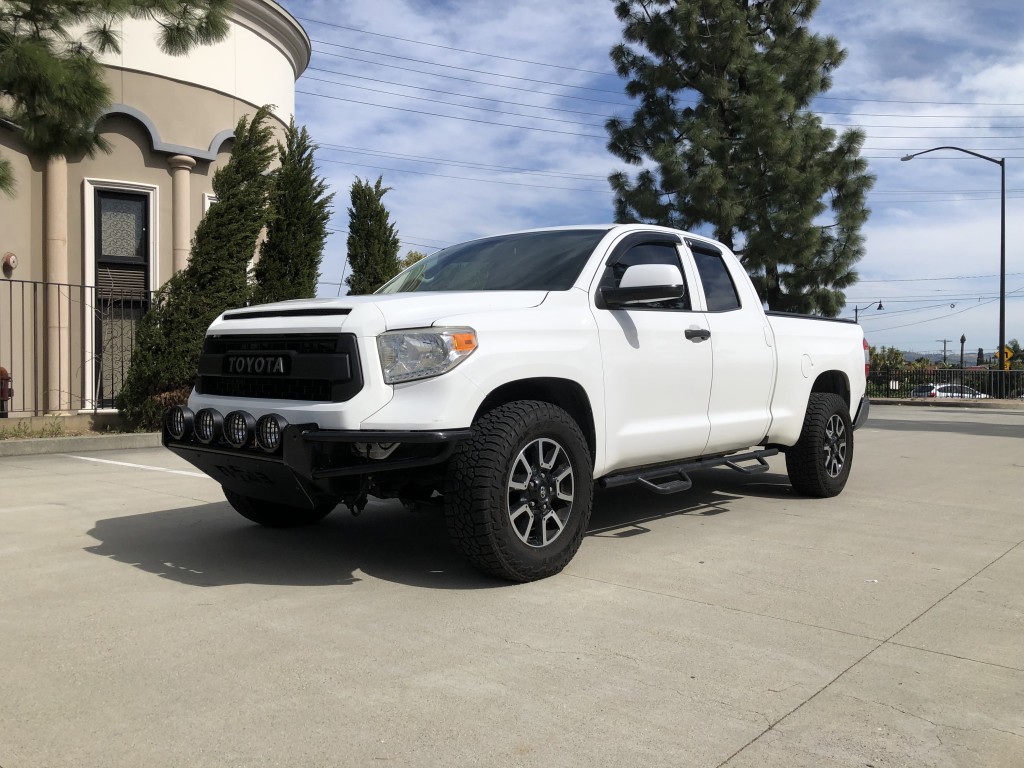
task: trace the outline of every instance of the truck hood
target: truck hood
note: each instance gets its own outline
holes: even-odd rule
[[[467,292],[407,293],[296,300],[256,306],[230,311],[214,322],[210,330],[233,332],[255,330],[272,322],[276,329],[284,331],[337,329],[341,327],[359,333],[374,334],[383,319],[383,330],[427,327],[443,322],[457,322],[459,316],[488,312],[530,308],[540,305],[548,294],[544,291],[481,291]]]
[[[388,330],[430,326],[443,320],[448,321],[458,316],[483,312],[530,308],[540,305],[548,294],[543,291],[482,291],[478,292],[451,292],[394,294],[366,297],[372,299],[383,316]],[[352,297],[358,299],[365,297]]]

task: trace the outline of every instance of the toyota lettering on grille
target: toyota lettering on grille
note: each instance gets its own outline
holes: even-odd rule
[[[244,375],[283,376],[289,373],[290,357],[279,355],[227,355],[224,360],[224,372],[231,375]]]

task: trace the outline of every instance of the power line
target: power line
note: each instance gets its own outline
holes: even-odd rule
[[[878,329],[872,329],[871,333],[876,333],[928,323],[946,319],[953,316],[976,309],[980,307],[989,305],[998,301],[998,297],[993,299],[976,304],[950,314],[906,324]],[[1024,290],[1024,286],[1007,293],[1009,299],[1010,294],[1017,293]]]
[[[400,233],[398,233],[400,242],[408,245],[412,245],[420,247],[438,249],[445,246],[441,246],[422,243],[417,242],[403,238]],[[349,230],[345,229],[334,229],[328,228],[327,231],[332,233],[343,234],[349,234]],[[337,285],[334,283],[324,283],[326,284]]]
[[[607,119],[616,115],[568,109],[544,105],[528,104],[520,102],[500,100],[489,96],[480,96],[403,83],[317,67],[307,67],[306,72],[311,71],[337,75],[372,82],[469,99],[473,99],[529,108],[598,117]],[[1021,130],[1021,125],[1001,126],[961,125],[957,126],[895,125],[831,123],[823,123],[825,127],[840,128],[917,128],[923,130],[976,129],[993,131],[1004,130]],[[803,113],[848,115],[853,116],[873,116],[868,113],[833,112],[804,110]],[[929,116],[911,115],[884,115],[894,117],[905,117],[909,119],[920,117],[950,117],[942,115]],[[359,87],[354,85],[330,80],[318,80],[318,82],[325,82],[352,87]],[[1012,138],[1010,137],[980,137],[984,138]],[[1015,116],[1014,119],[1024,119],[1024,116]],[[482,84],[500,87],[496,84]],[[969,116],[977,119],[983,116]],[[881,138],[901,138],[899,137],[877,137]],[[307,76],[306,79],[317,80]],[[479,81],[468,81],[480,84]],[[631,107],[636,105],[621,105]]]
[[[323,55],[409,72],[433,77],[437,77],[492,87],[502,88],[536,94],[554,96],[560,98],[586,101],[624,107],[635,107],[635,105],[623,102],[614,102],[603,99],[542,91],[531,88],[520,87],[496,83],[490,83],[474,79],[432,72],[425,72],[421,70],[362,59],[324,51],[313,51]]]
[[[335,81],[309,77],[307,80],[363,90],[380,94],[396,96],[405,99],[410,99],[466,109],[471,109],[504,115],[517,116],[533,119],[601,129],[602,125],[587,123],[565,119],[540,116],[476,106],[456,103],[378,89]],[[479,99],[480,97],[465,97]]]
[[[496,180],[497,179],[483,179],[472,177],[465,177],[421,171],[377,166],[368,164],[352,163],[346,161],[321,158],[321,162],[326,162],[398,173],[406,173],[467,181],[546,189],[609,194],[609,189],[600,190],[580,188],[570,188],[555,186]]]
[[[905,278],[858,280],[858,283],[877,282],[891,283],[892,282],[910,282],[933,281],[958,280],[969,279],[995,278],[1000,276],[997,274],[990,274],[986,275],[963,275],[943,277]],[[1006,276],[1015,276],[1024,274],[1020,272],[1014,273],[1007,273]]]
[[[421,86],[401,83],[358,75],[340,71],[315,67],[307,67],[306,71],[311,71],[334,74],[352,78],[401,87],[465,98],[470,98],[523,107],[591,116],[603,118],[608,118],[614,116],[609,114],[583,111],[511,101],[506,101],[487,96],[477,96]]]
[[[502,123],[452,115],[447,115],[387,105],[378,104],[324,94],[295,90],[298,94],[369,106],[382,108],[429,116],[438,117],[496,126],[545,132],[571,136],[604,139],[608,137],[598,134],[587,134],[553,129]]]
[[[606,176],[570,173],[537,169],[514,167],[454,160],[390,152],[385,152],[352,146],[331,144],[320,144],[319,147],[335,151],[405,160],[413,162],[442,164],[488,171],[499,171],[529,174],[581,180],[593,180],[606,181]]]
[[[540,84],[567,87],[596,92],[622,95],[622,89],[615,90],[576,85],[500,73],[490,71],[433,62],[389,53],[358,48],[311,38],[311,42],[338,48],[385,57],[397,60],[461,71],[484,75]]]
[[[454,47],[379,33],[315,19],[300,17],[296,16],[299,20],[322,25],[400,41],[410,43],[480,56],[566,70],[605,76],[617,77],[616,73],[585,69],[563,65],[529,60],[490,53],[485,53]]]

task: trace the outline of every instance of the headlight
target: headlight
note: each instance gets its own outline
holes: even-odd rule
[[[454,368],[473,352],[477,346],[476,332],[469,328],[438,328],[430,329],[388,332],[380,335],[377,340],[383,374],[386,383],[393,384],[438,376]]]

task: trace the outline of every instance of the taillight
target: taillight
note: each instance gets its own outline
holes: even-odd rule
[[[932,398],[937,397],[937,391],[933,390],[927,394],[927,397]]]
[[[865,373],[866,380],[869,374],[870,364],[870,355],[869,346],[865,337],[863,340],[864,361]]]

